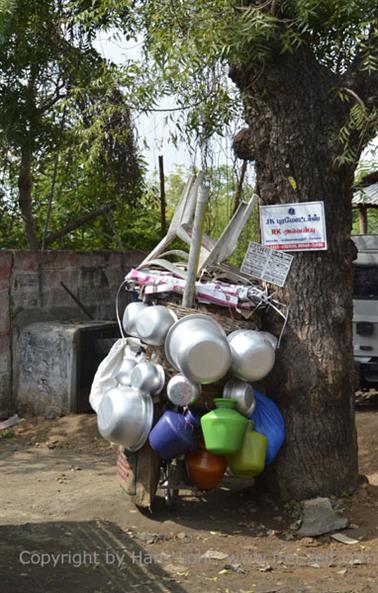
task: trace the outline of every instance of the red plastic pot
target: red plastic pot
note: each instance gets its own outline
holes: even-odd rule
[[[228,463],[225,457],[210,452],[203,448],[198,449],[200,450],[186,454],[186,460],[187,470],[190,477],[194,484],[201,490],[210,490],[215,488],[222,478],[227,468]]]

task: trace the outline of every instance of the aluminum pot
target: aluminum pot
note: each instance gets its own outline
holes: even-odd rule
[[[182,374],[177,374],[171,378],[167,385],[167,395],[169,400],[175,405],[183,407],[187,406],[195,402],[199,397],[201,393],[201,385],[193,382]]]
[[[259,333],[265,337],[271,344],[275,350],[277,349],[278,339],[278,338],[269,332],[265,331],[260,331]]]
[[[131,385],[130,378],[131,373],[134,367],[137,365],[137,361],[133,358],[125,357],[122,362],[120,369],[117,375],[116,374],[116,379],[121,385],[125,385],[129,386]]]
[[[238,378],[247,381],[257,381],[263,378],[272,370],[275,360],[275,350],[269,341],[256,330],[239,330],[228,335],[228,339],[232,355],[232,372]]]
[[[269,332],[260,330],[258,332],[260,336],[263,336],[272,346],[272,347],[276,350],[278,342],[278,338]],[[242,329],[239,329],[234,331],[228,335],[228,339],[232,338],[239,334],[243,333],[246,330]]]
[[[98,428],[101,435],[106,439],[122,446],[131,451],[135,451],[139,449],[143,446],[147,439],[153,423],[153,403],[150,395],[133,388],[121,385],[111,389],[105,393],[99,406],[97,417]]]
[[[125,309],[123,316],[122,324],[125,332],[128,336],[138,337],[135,324],[137,316],[145,309],[148,308],[146,304],[140,301],[136,301],[128,304]]]
[[[193,314],[182,318],[174,324],[168,333],[165,344],[165,350],[166,356],[171,365],[194,383],[207,384],[215,382],[223,377],[227,372],[231,364],[231,351],[223,328],[214,320],[210,317],[202,314]]]
[[[178,319],[175,313],[166,307],[161,305],[156,305],[145,308],[137,317],[135,324],[137,335],[144,343],[155,346],[159,346],[163,345],[168,331]]]
[[[151,395],[151,396],[156,395],[162,391],[165,383],[165,373],[163,367],[160,365],[156,365],[148,361],[145,361],[138,364],[131,370],[130,381],[131,386]]]
[[[223,392],[223,398],[230,399],[236,401],[236,410],[245,416],[248,417],[255,411],[256,403],[252,386],[247,382],[236,379],[231,379],[224,385]]]

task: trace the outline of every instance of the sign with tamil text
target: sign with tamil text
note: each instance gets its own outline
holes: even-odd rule
[[[324,209],[324,202],[311,202],[284,204],[268,205],[260,205],[260,215],[261,237],[262,244],[275,250],[296,251],[305,251],[326,250],[327,246],[326,231]]]
[[[293,258],[290,254],[276,251],[257,243],[250,242],[241,267],[241,271],[254,277],[273,284],[283,287],[290,269]]]

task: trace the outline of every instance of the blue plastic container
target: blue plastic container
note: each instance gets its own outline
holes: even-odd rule
[[[172,411],[166,411],[161,417],[150,433],[149,438],[149,443],[158,455],[164,459],[171,459],[180,455],[196,450],[198,445],[198,420],[196,416],[189,411],[184,414]]]
[[[254,411],[250,417],[254,423],[254,430],[266,436],[268,440],[268,444],[266,460],[266,464],[270,464],[276,458],[285,438],[285,428],[284,419],[279,409],[273,400],[272,400],[265,395],[254,389],[254,393],[256,401],[256,406]]]

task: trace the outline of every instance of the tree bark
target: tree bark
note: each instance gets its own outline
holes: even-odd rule
[[[232,214],[235,214],[236,210],[237,210],[240,203],[241,198],[243,189],[243,185],[247,169],[248,160],[243,160],[242,166],[241,168],[240,177],[237,184],[234,201],[233,210]]]
[[[340,150],[338,134],[347,117],[346,107],[336,99],[334,89],[337,84],[333,74],[321,66],[307,48],[303,47],[292,55],[277,55],[258,75],[231,68],[230,75],[242,91],[253,147],[253,158],[256,168],[257,192],[265,204],[316,201],[325,201],[328,251],[296,253],[286,286],[277,295],[290,306],[289,320],[273,371],[264,384],[267,394],[276,400],[284,414],[286,425],[286,442],[277,459],[266,471],[266,484],[283,499],[305,499],[321,495],[328,496],[355,489],[358,478],[357,450],[352,387],[352,261],[355,254],[351,240],[353,167],[338,167],[334,161]],[[296,187],[288,177],[296,179]]]
[[[30,248],[35,250],[39,248],[39,241],[36,235],[32,211],[32,174],[31,170],[32,158],[32,151],[29,143],[25,143],[21,148],[21,157],[18,181],[19,197],[19,205],[22,218],[24,222],[26,234]]]
[[[359,205],[358,209],[359,211],[359,228],[360,234],[364,234],[363,235],[368,233],[368,223],[367,206],[365,205]]]

